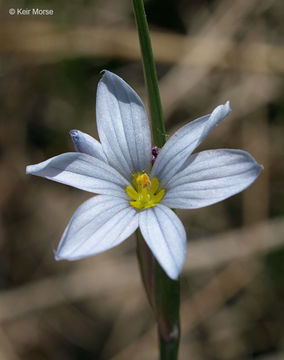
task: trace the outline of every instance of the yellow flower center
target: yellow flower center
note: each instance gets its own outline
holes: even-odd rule
[[[158,178],[154,178],[150,180],[149,176],[145,173],[136,172],[138,173],[133,174],[133,180],[132,182],[133,186],[127,186],[125,190],[127,194],[131,199],[130,204],[131,206],[140,210],[153,207],[162,200],[165,193],[165,189],[159,189],[160,185]]]

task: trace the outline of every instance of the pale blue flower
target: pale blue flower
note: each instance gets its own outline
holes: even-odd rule
[[[210,114],[197,119],[180,128],[163,146],[152,167],[151,136],[149,124],[144,106],[141,100],[131,87],[120,78],[106,70],[98,85],[96,106],[97,124],[100,143],[92,137],[77,130],[72,130],[71,135],[77,152],[64,153],[38,164],[27,166],[27,173],[43,177],[93,193],[98,194],[85,202],[77,209],[64,232],[56,254],[56,259],[65,259],[72,260],[87,257],[104,251],[117,245],[126,239],[139,227],[144,238],[154,255],[170,278],[177,280],[186,256],[186,235],[183,225],[171,208],[184,209],[195,209],[219,202],[247,188],[258,176],[261,168],[249,153],[239,150],[224,149],[204,151],[191,155],[212,129],[222,121],[231,111],[229,103],[219,106]]]

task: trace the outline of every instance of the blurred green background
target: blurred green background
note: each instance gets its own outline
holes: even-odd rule
[[[97,137],[95,118],[95,93],[101,70],[108,69],[121,76],[146,100],[139,47],[130,0],[0,1],[1,30],[0,35],[0,211],[0,360],[108,359],[117,360],[158,359],[157,340],[153,317],[142,288],[135,255],[135,241],[132,237],[120,246],[96,257],[76,262],[55,262],[53,255],[65,226],[78,205],[92,195],[87,193],[39,178],[25,175],[25,166],[42,161],[57,154],[73,150],[68,131],[75,128]],[[216,106],[230,99],[233,112],[206,140],[200,148],[240,148],[248,151],[265,167],[258,180],[246,191],[219,204],[194,211],[179,212],[188,234],[188,257],[182,273],[182,304],[181,311],[182,333],[180,360],[240,360],[244,359],[277,360],[284,359],[283,307],[284,233],[283,141],[284,91],[282,79],[284,71],[284,3],[279,0],[150,0],[145,2],[152,38],[168,135],[187,122],[212,111]],[[53,15],[8,15],[10,9],[46,9],[55,11]]]

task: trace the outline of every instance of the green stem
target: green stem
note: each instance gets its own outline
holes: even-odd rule
[[[155,64],[152,49],[148,26],[144,7],[143,0],[133,0],[133,6],[136,23],[138,31],[141,50],[143,63],[144,76],[148,94],[150,113],[151,116],[154,144],[159,147],[162,147],[166,141],[165,131],[165,127],[163,119],[162,109],[159,90]]]
[[[178,360],[178,352],[180,331],[179,318],[180,296],[180,282],[169,278],[156,260],[151,251],[145,242],[139,230],[137,232],[137,252],[140,269],[144,285],[148,298],[153,310],[158,326],[160,349],[160,360]],[[144,7],[143,0],[133,0],[133,6],[139,37],[143,63],[144,74],[148,95],[154,142],[156,146],[161,147],[165,144],[166,140],[159,89],[148,26]]]
[[[145,242],[139,230],[136,232],[137,238],[137,252],[142,279],[147,295],[150,304],[152,308],[158,325],[158,329],[160,348],[160,360],[178,360],[178,353],[180,333],[179,308],[180,306],[180,282],[178,281],[171,280],[166,274],[154,257],[151,251]]]
[[[179,342],[171,341],[173,342],[165,342],[161,336],[159,337],[160,343],[160,360],[177,360],[178,358],[178,350]]]

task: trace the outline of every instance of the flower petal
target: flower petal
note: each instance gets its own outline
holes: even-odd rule
[[[70,133],[71,137],[73,141],[74,145],[76,151],[90,155],[102,161],[107,162],[107,160],[102,148],[102,145],[95,139],[91,136],[78,130],[71,130]]]
[[[170,209],[160,204],[152,208],[143,211],[139,213],[139,225],[143,236],[147,244],[150,248],[157,260],[170,278],[177,280],[186,257],[186,234],[183,225],[175,213]]]
[[[227,104],[218,106],[210,115],[207,115],[197,119],[187,124],[181,128],[169,139],[161,150],[154,164],[152,172],[152,177],[158,177],[164,186],[167,186],[168,181],[176,174],[193,150],[202,142],[212,129],[220,123],[231,111],[229,102],[225,102]]]
[[[188,158],[181,171],[176,174],[168,183],[168,188],[162,202],[164,205],[175,208],[188,209],[199,208],[213,204],[225,199],[247,188],[258,176],[262,166],[258,164],[250,154],[241,150],[219,149],[200,152]]]
[[[98,131],[102,146],[110,165],[114,167],[130,180],[132,172],[141,170],[149,171],[151,160],[151,135],[146,111],[140,98],[130,86],[119,77],[111,72],[105,71],[103,76],[98,85],[96,109]]]
[[[43,177],[60,183],[68,185],[87,191],[100,194],[117,196],[128,199],[124,188],[129,185],[128,181],[114,169],[109,165],[89,155],[81,153],[65,153],[47,160],[38,164],[27,166],[25,173]]]
[[[77,209],[65,230],[57,250],[56,257],[57,260],[63,259],[74,260],[90,256],[102,252],[119,244],[132,234],[138,228],[138,213],[130,206],[128,202],[119,198],[102,195],[98,195],[86,201]]]

